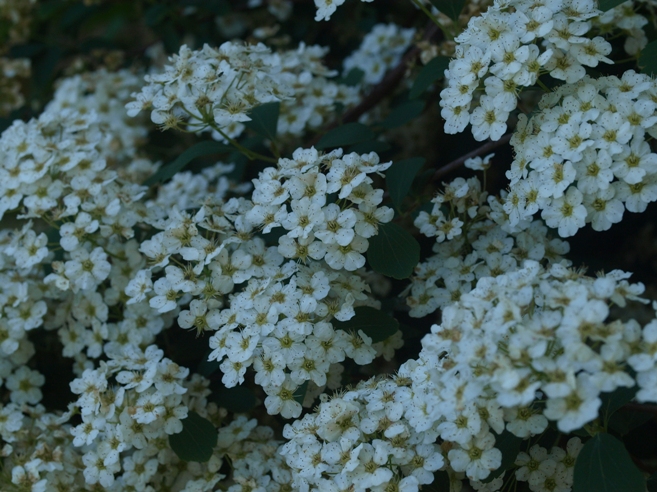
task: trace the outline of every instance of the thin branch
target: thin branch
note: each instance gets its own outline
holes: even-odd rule
[[[512,134],[508,133],[496,141],[491,141],[480,147],[437,169],[433,175],[431,180],[437,180],[448,174],[462,165],[467,159],[486,154],[495,149],[509,142],[511,138]]]
[[[340,121],[336,121],[327,126],[324,131],[315,136],[311,143],[312,146],[317,143],[323,134],[342,124],[357,121],[361,116],[381,102],[386,96],[393,92],[403,79],[407,69],[411,62],[420,54],[421,50],[416,46],[408,50],[397,65],[386,73],[383,79],[378,84],[374,85],[368,94],[355,106],[345,111]],[[441,33],[437,26],[430,21],[425,29],[423,39],[427,40],[432,38]]]
[[[625,404],[622,408],[628,410],[657,414],[657,405],[651,404],[645,404],[633,402],[630,402]]]

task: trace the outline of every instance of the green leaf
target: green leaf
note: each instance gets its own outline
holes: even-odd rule
[[[652,413],[632,410],[621,409],[613,414],[609,420],[608,426],[622,436],[651,420],[653,417]]]
[[[249,114],[251,121],[247,121],[242,123],[248,128],[260,135],[271,140],[272,140],[276,137],[277,129],[277,124],[280,112],[280,102],[271,102],[253,108]]]
[[[315,146],[315,148],[320,150],[328,148],[343,147],[368,141],[375,138],[374,132],[364,124],[355,122],[348,123],[331,130],[323,136]]]
[[[420,258],[420,245],[410,233],[395,223],[379,224],[378,235],[369,238],[369,248],[367,252],[367,257],[371,267],[377,272],[390,277],[398,279],[408,278],[412,273]]]
[[[646,482],[641,472],[636,468],[622,442],[609,434],[603,432],[597,434],[584,445],[577,458],[574,469],[574,475],[573,492],[646,492]]]
[[[352,68],[345,76],[338,81],[338,82],[348,86],[355,86],[359,84],[366,72],[358,68]]]
[[[404,125],[421,114],[425,106],[425,102],[421,100],[413,100],[402,103],[394,108],[381,124],[384,128],[395,128]]]
[[[432,84],[436,81],[444,77],[444,73],[449,64],[449,58],[442,56],[437,56],[424,66],[416,78],[411,88],[409,95],[409,99],[413,99],[418,97]]]
[[[382,342],[397,332],[399,325],[398,320],[379,310],[368,306],[359,306],[354,309],[356,315],[349,320],[343,322],[333,319],[332,322],[335,328],[347,331],[352,331],[356,333],[361,330],[372,339],[372,343]]]
[[[206,155],[231,151],[232,147],[218,142],[210,141],[204,141],[196,144],[183,152],[180,156],[170,163],[161,168],[143,183],[146,187],[154,184],[168,180],[185,167],[190,162],[194,159]]]
[[[612,392],[602,393],[600,396],[602,403],[600,409],[600,414],[603,418],[603,422],[607,423],[612,415],[618,410],[633,399],[639,389],[635,386],[630,388],[624,387],[620,387]]]
[[[433,5],[442,13],[446,15],[452,19],[452,20],[457,21],[460,14],[467,0],[430,0]]]
[[[256,398],[254,392],[243,386],[237,386],[232,388],[223,388],[213,394],[211,400],[217,403],[218,406],[222,407],[231,412],[236,413],[246,413],[253,409],[256,405]]]
[[[657,492],[657,472],[651,475],[647,481],[647,488],[648,492]]]
[[[293,396],[296,402],[297,402],[302,405],[306,394],[309,381],[307,380],[296,389],[294,394]]]
[[[599,0],[599,6],[598,6],[601,11],[605,12],[625,2],[627,0]]]
[[[214,446],[217,444],[217,430],[211,422],[204,418],[194,411],[190,411],[187,417],[181,421],[183,426],[183,430],[177,434],[169,436],[169,443],[171,448],[181,460],[185,461],[202,462],[207,462],[212,455]]]
[[[205,377],[208,377],[215,372],[220,369],[220,362],[216,360],[211,360],[213,361],[208,360],[208,357],[211,352],[212,351],[208,350],[205,355],[202,359],[197,366],[196,372]]]
[[[500,467],[489,475],[486,479],[482,480],[483,483],[488,483],[500,476],[507,470],[513,466],[517,458],[523,440],[505,429],[500,435],[495,434],[495,448],[499,449],[502,453],[502,459]]]
[[[371,152],[375,152],[379,153],[384,152],[390,149],[390,146],[387,142],[378,140],[373,140],[371,141],[364,142],[350,146],[345,150],[345,153],[350,153],[354,152],[360,154],[365,154]]]
[[[657,41],[652,41],[642,50],[638,61],[638,65],[643,73],[651,75],[657,75]]]
[[[411,187],[413,181],[416,175],[423,166],[427,159],[420,157],[415,157],[395,162],[386,172],[386,178],[387,188],[394,205],[399,210],[404,199]]]

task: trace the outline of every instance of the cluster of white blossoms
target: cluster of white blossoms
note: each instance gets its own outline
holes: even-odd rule
[[[432,200],[433,206],[430,212],[421,211],[415,220],[415,225],[425,236],[437,238],[432,250],[436,253],[417,265],[405,300],[410,307],[410,316],[423,317],[459,299],[473,288],[477,281],[483,277],[496,276],[515,269],[526,259],[544,262],[564,261],[562,257],[570,248],[565,241],[550,238],[547,233],[548,229],[538,220],[531,222],[522,231],[508,232],[506,226],[508,220],[498,199],[485,193],[478,178],[473,177],[468,179],[458,178],[446,184],[444,190]]]
[[[549,451],[537,444],[532,446],[527,453],[520,452],[514,464],[516,465],[515,477],[518,482],[528,482],[529,489],[533,492],[541,492],[558,490],[570,491],[573,485],[574,465],[582,446],[581,440],[577,437],[573,437],[568,442],[565,449],[555,446]]]
[[[210,337],[211,359],[221,361],[222,382],[229,387],[242,383],[247,369],[253,365],[256,372],[255,382],[263,387],[268,396],[265,403],[270,413],[297,417],[302,409],[294,397],[296,389],[308,380],[318,387],[325,387],[331,374],[338,378],[342,368],[338,364],[348,357],[362,365],[371,362],[378,353],[367,334],[335,330],[330,320],[346,321],[354,316],[354,306],[379,304],[370,295],[363,268],[369,238],[377,233],[378,225],[392,220],[393,209],[380,206],[384,190],[374,188],[369,174],[384,171],[391,163],[380,164],[376,153],[342,155],[341,149],[323,155],[313,149],[296,149],[292,159],[279,159],[277,167],[266,168],[255,181],[251,200],[233,198],[224,203],[207,201],[194,215],[175,210],[156,219],[146,219],[159,232],[142,242],[140,249],[150,266],[139,270],[125,288],[129,306],[149,305],[158,313],[178,313],[178,324],[184,328],[216,332]],[[260,229],[266,236],[274,227],[285,233],[278,238],[278,246],[269,246],[254,234]],[[337,193],[338,203],[329,203],[328,195]],[[379,353],[386,354],[392,347],[379,346]]]
[[[548,227],[557,228],[561,237],[572,236],[588,222],[597,231],[606,230],[621,220],[625,209],[634,212],[643,212],[649,203],[657,200],[657,154],[652,152],[647,139],[657,135],[657,80],[631,70],[624,73],[621,78],[612,76],[593,79],[586,77],[575,84],[567,84],[544,96],[539,103],[539,112],[529,120],[522,116],[511,142],[516,154],[507,175],[510,180],[510,193],[505,197],[504,209],[508,216],[509,227],[522,229],[539,209]]]
[[[629,300],[638,300],[644,285],[627,283],[628,274],[617,270],[593,279],[556,262],[546,269],[534,260],[526,260],[519,268],[494,277],[481,278],[474,289],[443,309],[441,324],[432,326],[432,332],[422,340],[423,349],[418,360],[406,362],[400,373],[409,374],[412,380],[413,404],[406,407],[415,418],[407,417],[418,431],[453,443],[447,456],[454,471],[464,471],[469,478],[480,480],[498,466],[480,461],[494,445],[495,437],[490,431],[500,434],[504,429],[523,439],[542,433],[550,420],[555,421],[559,430],[567,434],[596,419],[601,404],[600,395],[617,389],[638,386],[636,398],[640,401],[655,401],[657,369],[654,340],[657,323],[655,319],[643,327],[634,319],[623,320],[610,318],[610,305],[625,306]]]
[[[335,104],[339,103],[346,107],[353,105],[359,100],[358,89],[328,80],[338,74],[336,71],[328,70],[323,64],[321,59],[328,53],[328,49],[317,45],[307,46],[303,43],[295,50],[288,50],[280,53],[280,58],[282,70],[286,77],[291,79],[294,95],[292,99],[281,100],[280,114],[277,131],[280,135],[300,136],[307,130],[317,129],[332,118]]]
[[[287,441],[280,450],[292,472],[294,490],[345,491],[364,492],[368,490],[375,492],[397,491],[402,492],[416,492],[421,485],[429,484],[434,481],[434,472],[444,467],[445,462],[441,448],[434,442],[436,438],[425,439],[424,434],[415,431],[404,409],[412,397],[409,379],[400,375],[392,379],[373,379],[359,383],[356,387],[330,397],[324,396],[316,410],[291,424],[286,425],[283,434]]]
[[[498,140],[506,132],[508,116],[516,108],[519,90],[536,84],[540,74],[548,73],[553,77],[571,84],[585,77],[585,67],[596,67],[600,62],[613,63],[606,57],[611,51],[611,45],[602,36],[588,37],[592,30],[592,19],[600,14],[595,0],[554,0],[543,2],[534,2],[530,0],[497,0],[483,15],[471,18],[466,30],[457,37],[456,58],[452,60],[445,74],[447,86],[441,93],[441,114],[445,120],[445,132],[450,133],[462,132],[468,124],[472,123],[472,134],[476,140]],[[470,113],[475,91],[483,82],[485,94],[478,98],[478,106]]]
[[[133,116],[144,110],[151,110],[151,120],[163,129],[180,129],[197,132],[211,131],[214,139],[221,141],[237,137],[244,131],[244,122],[251,120],[249,113],[253,108],[266,103],[281,102],[281,117],[278,123],[280,133],[300,136],[306,128],[315,128],[321,125],[330,114],[336,101],[349,106],[357,100],[357,90],[326,79],[337,74],[322,65],[321,58],[328,50],[319,46],[307,46],[302,43],[297,49],[275,54],[261,42],[255,45],[236,42],[226,42],[216,49],[205,44],[201,50],[192,50],[186,46],[181,47],[179,53],[173,55],[160,73],[145,75],[146,84],[126,106],[129,115]]]
[[[545,432],[550,419],[566,434],[598,418],[602,393],[638,386],[637,401],[657,401],[657,318],[642,327],[636,320],[610,319],[610,307],[639,299],[644,286],[627,282],[628,274],[617,270],[593,279],[556,262],[547,269],[534,260],[525,260],[523,264],[495,277],[482,277],[474,288],[443,308],[442,322],[423,338],[420,356],[403,364],[393,379],[373,379],[321,403],[317,411],[286,427],[284,435],[290,441],[282,450],[294,474],[295,486],[305,489],[309,484],[318,490],[346,490],[350,484],[358,489],[417,491],[419,485],[432,482],[435,469],[447,470],[452,482],[467,477],[478,491],[485,487],[480,482],[501,465],[502,452],[496,448],[497,437],[505,431],[525,440]],[[516,459],[516,479],[529,481],[532,490],[552,490],[550,483],[569,491],[572,484],[574,463],[581,444],[573,438],[565,450],[554,448],[548,457],[540,447],[531,448],[529,456],[521,452]],[[503,483],[499,477],[484,490],[499,490]]]
[[[348,73],[352,69],[356,68],[364,72],[362,83],[368,85],[376,84],[382,80],[387,70],[398,64],[401,57],[411,43],[416,31],[414,28],[405,29],[393,23],[387,24],[376,24],[369,33],[365,35],[359,48],[346,57],[343,63],[343,73]]]
[[[209,382],[197,374],[188,380],[189,369],[181,367],[163,356],[163,351],[153,344],[144,350],[130,343],[105,350],[108,360],[95,369],[89,368],[70,383],[71,391],[79,396],[68,412],[79,412],[82,422],[68,430],[73,437],[72,446],[82,448],[83,476],[87,485],[99,484],[106,489],[125,490],[128,486],[143,491],[148,484],[156,490],[172,483],[182,471],[170,466],[179,461],[168,445],[168,436],[181,432],[183,428],[181,420],[187,418],[189,409],[208,408]],[[223,477],[217,473],[223,461],[216,458],[205,466],[198,466],[189,470],[194,481],[206,476],[206,490]],[[56,477],[60,482],[64,477]]]
[[[643,28],[650,22],[642,13],[638,11],[637,7],[643,4],[654,11],[657,4],[654,0],[630,0],[620,4],[613,8],[608,10],[592,20],[595,28],[602,32],[615,32],[620,31],[625,38],[624,45],[624,50],[631,55],[636,55],[647,45],[648,41],[646,34]]]

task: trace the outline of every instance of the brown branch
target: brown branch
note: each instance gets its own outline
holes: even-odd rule
[[[345,111],[340,121],[333,122],[326,127],[323,132],[316,135],[312,140],[310,145],[315,145],[319,140],[323,134],[342,124],[357,121],[364,114],[368,111],[373,108],[395,89],[403,79],[408,67],[421,52],[420,48],[414,46],[408,50],[397,65],[386,73],[383,79],[378,84],[374,85],[368,94],[355,106]],[[436,25],[430,22],[425,29],[423,39],[427,40],[432,38],[441,33]]]
[[[437,180],[464,164],[467,159],[485,154],[509,142],[511,138],[512,134],[508,133],[496,141],[491,141],[480,147],[437,169],[433,175],[431,180]]]
[[[657,414],[657,405],[651,404],[645,404],[633,402],[625,403],[622,408],[628,410]]]

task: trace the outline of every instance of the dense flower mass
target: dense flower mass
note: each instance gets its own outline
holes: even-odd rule
[[[568,492],[591,476],[607,456],[642,488],[644,478],[620,440],[639,425],[627,412],[657,401],[657,301],[648,301],[654,286],[630,281],[631,274],[618,266],[589,276],[565,240],[589,225],[597,234],[622,221],[625,211],[648,214],[657,197],[657,81],[644,67],[657,7],[655,0],[636,0],[609,8],[594,0],[472,0],[459,12],[449,2],[420,0],[345,22],[345,39],[316,45],[328,24],[311,33],[293,17],[306,8],[288,0],[253,0],[234,8],[221,4],[150,5],[142,26],[152,67],[101,64],[117,51],[89,48],[106,42],[95,38],[72,60],[33,41],[30,24],[52,15],[65,26],[88,16],[93,27],[107,10],[96,0],[72,7],[0,0],[0,35],[1,113],[13,115],[0,136],[0,485],[0,491],[41,492],[69,490],[171,492],[418,492],[433,484],[447,490]],[[438,149],[439,163],[452,152],[457,159],[437,170],[414,150],[426,151],[405,125],[413,120],[430,141],[439,112],[448,135],[471,127],[475,141],[491,140],[479,149]],[[304,15],[327,21],[346,0],[316,0]],[[59,79],[51,86],[39,86],[29,72],[32,63],[40,78],[51,63]],[[193,20],[212,23],[179,40],[176,33]],[[462,163],[468,169],[437,186],[439,179]],[[390,20],[397,8],[410,14],[401,27]],[[152,35],[163,32],[167,42],[153,45]],[[453,53],[453,59],[430,60],[437,53]]]

